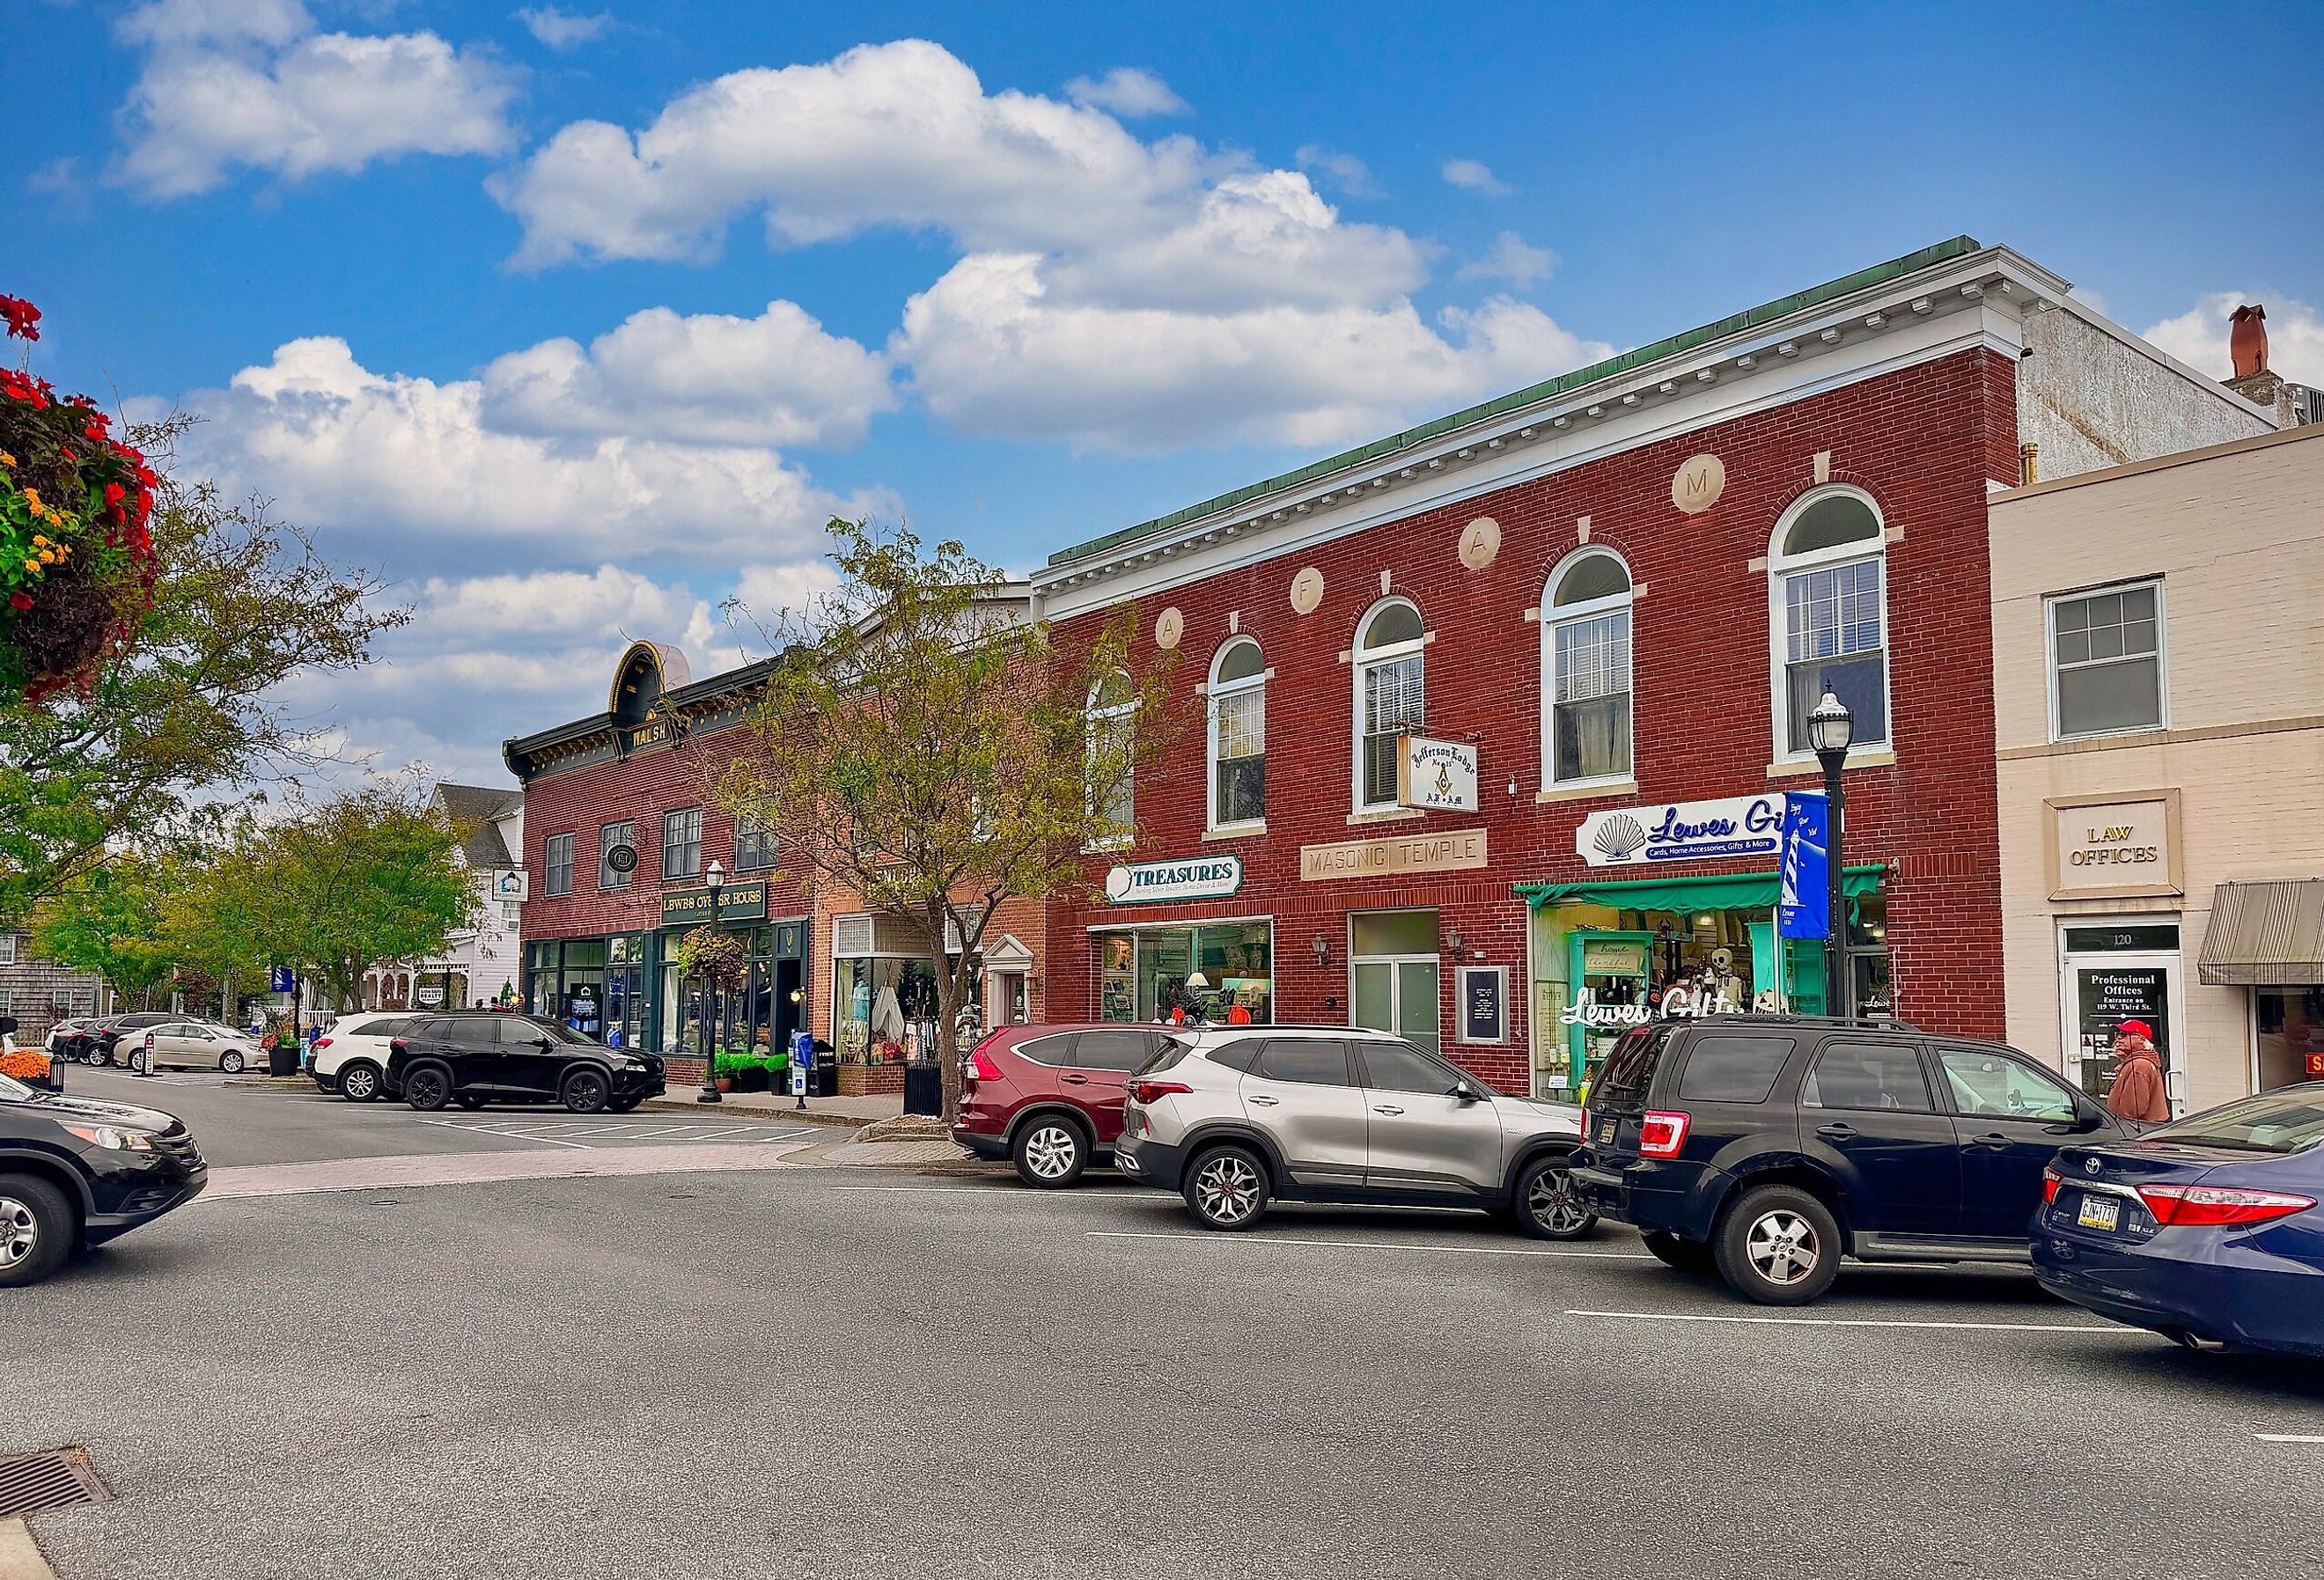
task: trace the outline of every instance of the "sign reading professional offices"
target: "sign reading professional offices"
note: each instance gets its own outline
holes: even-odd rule
[[[1576,849],[1591,867],[1637,865],[1658,862],[1775,857],[1780,853],[1786,798],[1783,793],[1651,805],[1591,813],[1576,828]]]
[[[1113,904],[1146,903],[1227,897],[1238,892],[1242,883],[1242,864],[1237,855],[1218,855],[1185,860],[1133,864],[1113,866],[1106,876],[1106,894]]]

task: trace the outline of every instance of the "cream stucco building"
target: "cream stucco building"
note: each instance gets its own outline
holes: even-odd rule
[[[2110,1081],[2112,1028],[2134,1015],[2155,1025],[2175,1105],[2182,1112],[2292,1080],[2324,1077],[2324,426],[2246,439],[1996,494],[1990,517],[2002,883],[2009,1038],[2098,1093]]]

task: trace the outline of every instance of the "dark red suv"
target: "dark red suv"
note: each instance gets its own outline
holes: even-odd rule
[[[1047,1188],[1072,1186],[1092,1162],[1109,1162],[1122,1124],[1127,1077],[1161,1049],[1168,1030],[1116,1024],[1005,1026],[982,1039],[967,1059],[959,1119],[951,1131],[958,1143],[988,1159],[1009,1158],[1026,1184]]]

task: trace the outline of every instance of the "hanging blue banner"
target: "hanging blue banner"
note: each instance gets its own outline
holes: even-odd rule
[[[297,985],[296,975],[292,968],[285,966],[273,966],[270,974],[270,991],[278,993],[295,993]]]
[[[1787,796],[1781,836],[1782,855],[1778,917],[1778,936],[1788,938],[1825,938],[1829,929],[1829,853],[1827,798],[1821,792],[1794,792]]]

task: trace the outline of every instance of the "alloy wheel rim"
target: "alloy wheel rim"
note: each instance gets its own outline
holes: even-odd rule
[[[414,1077],[411,1083],[413,1096],[423,1103],[433,1102],[445,1095],[445,1086],[441,1077],[431,1071],[423,1073]]]
[[[1238,1223],[1250,1216],[1256,1208],[1259,1182],[1256,1170],[1240,1159],[1229,1157],[1212,1160],[1197,1174],[1196,1195],[1205,1214],[1219,1223]]]
[[[606,1089],[603,1081],[598,1077],[585,1075],[575,1078],[568,1088],[568,1100],[574,1106],[586,1110],[603,1106]]]
[[[244,1062],[239,1053],[229,1053],[220,1061],[226,1074],[239,1074],[242,1070]]]
[[[14,1197],[0,1197],[0,1268],[10,1268],[21,1263],[32,1254],[39,1240],[39,1225],[28,1205]]]
[[[367,1096],[373,1089],[374,1080],[368,1072],[361,1069],[350,1072],[342,1078],[342,1087],[348,1095],[360,1098]]]
[[[1071,1169],[1077,1149],[1074,1137],[1060,1126],[1047,1125],[1040,1128],[1028,1138],[1026,1147],[1026,1161],[1032,1172],[1045,1179],[1061,1178]]]
[[[1771,1284],[1787,1286],[1801,1282],[1813,1273],[1821,1260],[1821,1243],[1812,1224],[1798,1213],[1784,1209],[1766,1214],[1752,1225],[1748,1240],[1748,1255],[1754,1269]]]
[[[1570,1233],[1577,1229],[1586,1215],[1572,1195],[1570,1175],[1563,1169],[1546,1169],[1534,1180],[1527,1196],[1527,1209],[1537,1224],[1552,1233]]]

